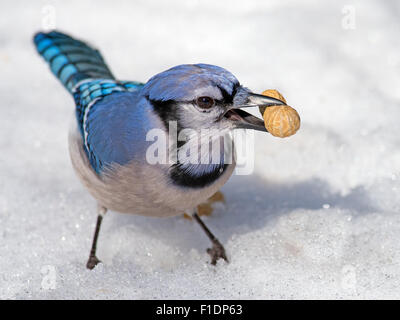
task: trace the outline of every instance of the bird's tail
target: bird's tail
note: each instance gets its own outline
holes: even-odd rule
[[[55,31],[47,33],[38,32],[34,37],[34,43],[39,53],[49,64],[52,71],[67,89],[71,94],[76,84],[81,81],[87,79],[114,79],[114,77],[109,69],[100,53],[96,49],[92,48],[83,42],[75,39],[65,34]]]

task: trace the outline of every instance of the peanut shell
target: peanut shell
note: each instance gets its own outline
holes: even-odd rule
[[[274,136],[283,138],[295,134],[300,127],[300,118],[296,110],[289,106],[285,105],[280,105],[278,106],[273,106],[267,107],[263,115],[264,121],[265,126],[268,132]]]

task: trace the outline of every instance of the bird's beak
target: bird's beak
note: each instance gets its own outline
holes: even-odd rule
[[[240,128],[251,129],[260,131],[267,132],[262,119],[258,118],[243,110],[243,108],[254,107],[266,107],[276,105],[282,105],[286,104],[282,101],[271,97],[253,93],[248,93],[247,102],[242,105],[231,105],[222,116],[226,118],[234,123],[235,128]]]

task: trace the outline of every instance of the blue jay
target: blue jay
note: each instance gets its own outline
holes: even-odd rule
[[[152,142],[145,138],[149,130],[156,129],[169,134],[170,123],[176,123],[177,130],[191,129],[196,130],[211,129],[226,133],[238,128],[266,131],[263,121],[242,110],[246,107],[280,105],[285,103],[279,100],[254,93],[241,85],[234,75],[220,67],[207,64],[191,64],[179,65],[153,76],[146,83],[116,80],[99,52],[85,43],[60,32],[53,31],[48,33],[39,32],[34,37],[34,43],[39,53],[50,66],[51,70],[73,97],[76,105],[75,111],[76,121],[69,135],[69,151],[73,167],[81,181],[98,203],[98,216],[87,268],[92,269],[100,262],[96,255],[97,241],[103,216],[109,210],[147,216],[168,217],[190,212],[212,242],[212,247],[207,250],[211,257],[211,263],[215,265],[218,259],[228,260],[223,246],[202,221],[194,208],[219,190],[230,177],[236,164],[234,160],[229,163],[224,162],[224,149],[218,151],[223,154],[216,163],[192,163],[184,160],[171,163],[149,163],[146,153]],[[175,144],[177,153],[191,143],[190,137],[185,141],[179,141]]]

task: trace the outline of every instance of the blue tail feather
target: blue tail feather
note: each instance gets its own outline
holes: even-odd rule
[[[52,71],[67,89],[71,93],[76,84],[80,81],[87,79],[114,79],[114,77],[104,61],[100,53],[83,42],[72,38],[65,34],[55,31],[47,33],[38,32],[34,37],[34,42],[39,53],[49,64]]]

